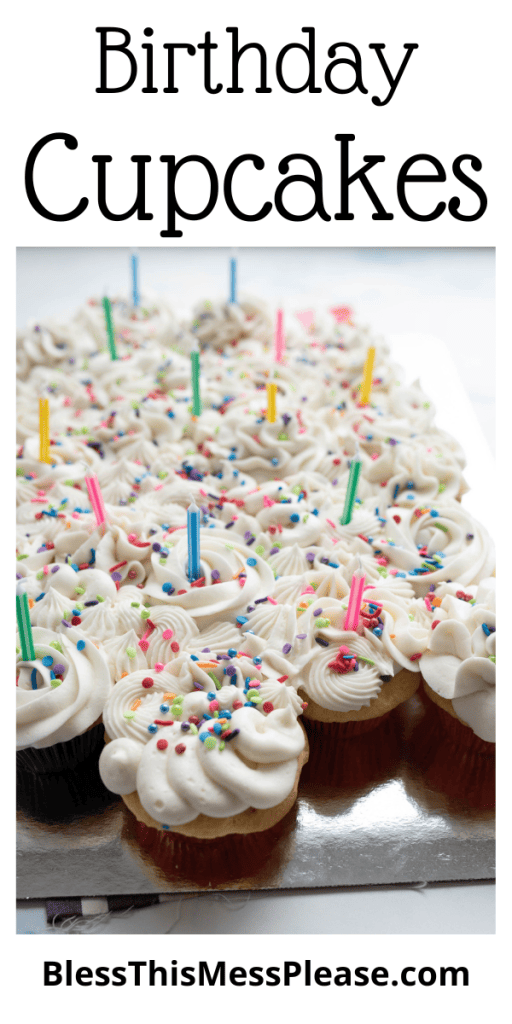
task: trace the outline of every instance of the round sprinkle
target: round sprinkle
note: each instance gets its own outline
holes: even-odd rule
[[[274,710],[274,705],[269,701],[265,701],[262,706],[263,711],[267,714],[268,714]]]
[[[169,705],[165,704],[161,704],[159,708],[160,712],[165,713],[169,712]]]
[[[287,654],[291,651],[292,647],[291,643],[286,643],[282,648],[282,652],[283,654]]]
[[[173,641],[170,646],[171,646],[171,650],[175,653],[179,652],[180,648],[178,642],[174,641]]]
[[[307,554],[306,552],[306,559],[310,562],[314,562],[315,556],[316,555],[312,552],[308,552]]]
[[[164,631],[162,635],[164,640],[171,640],[174,634],[172,629],[168,629]]]
[[[151,688],[153,685],[153,679],[150,677],[145,677],[142,681],[142,686],[147,689]]]
[[[217,743],[216,739],[212,736],[211,735],[207,735],[204,740],[204,746],[208,749],[212,749],[216,747]]]
[[[84,649],[85,647],[85,641],[83,640],[79,640],[76,645],[78,650],[80,651]]]
[[[211,578],[217,580],[215,579],[220,579],[220,571],[216,569],[213,569],[211,573]]]
[[[159,750],[165,750],[168,746],[168,742],[167,740],[162,738],[158,740],[156,745]]]
[[[164,664],[162,663],[157,662],[154,666],[154,670],[159,673],[160,672],[164,670]]]
[[[156,733],[158,731],[158,727],[154,724],[150,724],[148,727],[148,731],[152,734]]]
[[[175,749],[175,753],[179,755],[183,754],[184,753],[186,749],[186,745],[182,743],[180,743],[176,745]]]
[[[300,518],[299,514],[297,513],[293,513],[292,515],[291,513],[290,520],[295,523],[298,522],[299,522]]]
[[[53,663],[53,657],[48,655],[44,657],[43,656],[42,663],[44,666],[49,667],[54,664]]]
[[[257,565],[257,563],[256,559],[252,558],[248,558],[250,559],[247,559],[247,565],[252,566],[252,567]]]

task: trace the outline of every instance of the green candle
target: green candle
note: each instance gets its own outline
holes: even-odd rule
[[[343,513],[340,519],[340,525],[346,525],[351,522],[356,495],[358,482],[361,466],[361,459],[358,452],[351,461],[348,484]]]
[[[35,660],[35,654],[28,602],[27,594],[23,592],[16,594],[16,613],[21,646],[22,656],[23,661],[31,661]]]
[[[193,394],[192,403],[192,414],[195,416],[199,416],[202,410],[200,394],[199,377],[200,372],[199,355],[199,351],[192,351],[191,356],[192,382],[192,390]]]
[[[108,346],[111,360],[116,360],[118,357],[115,344],[114,333],[110,300],[105,296],[102,301],[104,311]]]

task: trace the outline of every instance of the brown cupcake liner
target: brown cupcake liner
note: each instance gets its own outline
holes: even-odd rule
[[[380,718],[371,720],[371,728],[360,731],[351,727],[369,723],[328,724],[309,720],[305,723],[310,741],[310,756],[301,776],[301,789],[308,789],[313,796],[316,790],[325,794],[328,789],[338,793],[345,790],[357,790],[376,782],[380,777],[388,778],[398,771],[401,759],[400,750],[400,739],[401,729],[400,718],[396,711],[391,711]]]
[[[466,725],[457,715],[450,700],[440,697],[422,678],[422,685],[421,692],[430,705],[435,707],[439,715],[439,720],[444,732],[454,747],[461,746],[465,750],[474,754],[495,755],[495,744],[484,740],[473,732],[470,726]]]
[[[429,788],[456,800],[469,807],[482,810],[492,810],[495,805],[495,758],[494,745],[479,740],[473,732],[423,695],[425,714],[412,733],[408,743],[408,761],[412,769],[418,771]]]
[[[130,830],[143,857],[162,871],[166,878],[175,882],[189,883],[200,888],[238,887],[246,888],[253,884],[264,885],[266,875],[272,878],[276,869],[286,858],[286,850],[291,842],[296,819],[296,808],[294,805],[287,814],[271,827],[263,831],[243,834],[231,834],[211,839],[186,836],[171,831],[166,832],[150,827],[132,817]]]

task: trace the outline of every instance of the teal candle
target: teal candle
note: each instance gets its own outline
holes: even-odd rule
[[[187,509],[187,529],[188,551],[188,579],[192,582],[199,578],[200,570],[200,511],[193,502]]]

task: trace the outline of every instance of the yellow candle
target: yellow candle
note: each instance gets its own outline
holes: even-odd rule
[[[369,403],[372,383],[372,378],[375,355],[375,347],[369,347],[367,353],[363,374],[361,389],[360,403],[364,405]]]
[[[273,423],[276,421],[276,399],[277,385],[274,383],[266,383],[267,399],[267,418],[268,422]]]
[[[39,422],[40,444],[40,462],[51,463],[50,454],[50,435],[49,412],[49,404],[48,399],[39,399]]]

